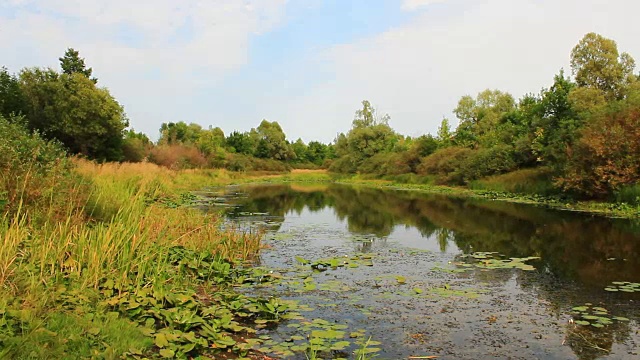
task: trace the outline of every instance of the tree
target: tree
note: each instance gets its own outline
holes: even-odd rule
[[[63,73],[70,75],[76,73],[82,74],[83,75],[90,79],[95,83],[97,83],[97,78],[91,78],[92,72],[92,68],[87,68],[85,64],[85,60],[79,56],[79,52],[72,48],[68,48],[65,53],[63,57],[59,58],[60,63]]]
[[[248,155],[254,155],[256,148],[256,144],[253,137],[247,132],[243,133],[236,131],[234,131],[228,135],[225,141],[226,146],[229,150],[231,152]]]
[[[577,85],[581,87],[588,87],[601,90],[606,94],[608,99],[622,98],[624,95],[625,90],[629,83],[635,79],[633,72],[635,65],[635,61],[629,54],[625,53],[619,54],[616,42],[595,33],[587,33],[573,49],[571,53],[571,66]]]
[[[380,116],[378,115],[376,110],[371,104],[368,100],[363,100],[362,103],[363,108],[356,111],[354,119],[352,123],[353,128],[368,127],[380,124],[387,124],[391,117],[387,114]]]
[[[297,141],[292,144],[291,145],[292,149],[295,154],[295,157],[296,161],[302,163],[309,162],[308,149],[309,151],[308,147],[300,137]]]
[[[203,131],[200,125],[193,123],[188,124],[182,121],[175,123],[171,122],[167,123],[162,123],[160,130],[161,135],[158,141],[159,144],[169,144],[167,145],[175,144],[196,145]]]
[[[488,89],[479,93],[475,99],[468,95],[462,97],[454,111],[460,122],[456,130],[455,139],[456,145],[474,148],[480,145],[487,146],[496,145],[496,137],[495,132],[496,128],[503,116],[515,109],[515,100],[510,94],[495,90]]]
[[[278,160],[289,160],[295,158],[295,154],[291,146],[286,140],[286,136],[279,124],[275,121],[271,122],[263,119],[259,126],[254,131],[257,136],[258,142],[255,156],[261,158],[268,158]]]
[[[441,143],[443,147],[449,146],[451,142],[453,136],[449,122],[449,120],[445,118],[443,118],[437,132],[437,139]]]
[[[327,158],[328,160],[331,156],[330,153],[330,149],[328,145],[322,143],[317,141],[310,141],[307,147],[307,160],[317,165],[322,165]]]
[[[336,154],[340,157],[332,165],[331,170],[338,172],[354,172],[366,160],[378,154],[392,151],[399,139],[399,137],[388,124],[390,118],[388,114],[379,117],[369,101],[365,100],[362,103],[362,109],[357,110],[352,124],[352,128],[346,135],[339,134],[335,142]]]
[[[95,83],[82,74],[59,74],[51,69],[32,68],[23,70],[20,74],[20,87],[26,101],[25,112],[28,125],[31,130],[39,130],[46,139],[58,139],[72,153],[103,161],[120,160],[122,153],[123,130],[129,125],[123,108],[111,95],[106,89],[96,87]]]
[[[0,67],[0,115],[4,115],[6,119],[9,118],[11,114],[23,114],[25,110],[25,103],[24,98],[21,92],[18,78],[14,75],[9,73],[6,67]]]
[[[197,147],[201,152],[207,156],[211,155],[215,155],[220,158],[224,157],[224,153],[225,137],[223,130],[219,127],[213,128],[211,127],[207,130],[201,130],[198,138],[196,142]]]
[[[123,148],[123,161],[132,162],[140,162],[148,157],[153,145],[149,138],[143,132],[137,132],[133,129],[124,131]]]
[[[596,116],[581,132],[580,137],[576,144],[568,153],[569,159],[563,175],[557,181],[564,189],[592,197],[603,197],[611,194],[625,186],[637,184],[640,180],[640,125],[640,107],[632,106],[621,110]]]

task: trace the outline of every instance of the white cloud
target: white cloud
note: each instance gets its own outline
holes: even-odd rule
[[[428,6],[429,5],[439,3],[443,3],[448,1],[450,0],[403,0],[403,2],[401,6],[403,10],[411,11]]]
[[[0,11],[0,42],[5,50],[0,53],[0,63],[15,71],[25,66],[45,66],[58,67],[58,59],[69,46],[79,50],[103,86],[107,86],[129,111],[134,125],[152,134],[156,133],[161,121],[176,121],[180,105],[174,106],[175,110],[163,105],[182,102],[197,90],[199,85],[214,83],[223,75],[248,63],[248,50],[251,36],[268,31],[278,25],[282,17],[286,0],[185,0],[14,0],[4,7],[13,15],[4,17]],[[153,101],[158,105],[145,107],[139,104]],[[142,127],[135,119],[146,119]]]
[[[471,0],[452,9],[445,6],[417,15],[411,22],[372,37],[351,44],[336,46],[327,51],[327,66],[332,67],[335,77],[298,98],[294,106],[282,111],[282,118],[296,118],[296,114],[305,114],[310,123],[325,124],[327,137],[348,129],[354,112],[362,99],[368,99],[382,111],[392,115],[391,125],[403,134],[418,135],[428,132],[435,133],[443,116],[452,117],[451,112],[460,97],[466,94],[474,95],[485,88],[498,88],[519,97],[529,92],[536,93],[552,84],[553,76],[563,67],[570,73],[568,66],[570,51],[585,33],[594,31],[618,41],[619,48],[640,60],[640,45],[636,40],[640,35],[640,28],[631,26],[640,10],[640,2],[585,0],[491,0],[480,2]]]

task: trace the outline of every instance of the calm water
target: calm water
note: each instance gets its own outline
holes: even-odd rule
[[[347,267],[310,274],[319,287],[304,291],[293,291],[281,288],[259,290],[299,301],[315,309],[304,316],[349,325],[348,331],[365,330],[367,335],[382,343],[379,359],[405,359],[411,356],[435,355],[442,359],[640,359],[639,348],[640,293],[604,291],[615,282],[640,282],[640,225],[627,220],[610,219],[503,202],[468,200],[407,191],[372,189],[333,184],[329,185],[261,185],[229,188],[208,193],[224,210],[229,218],[247,227],[267,227],[266,243],[271,247],[263,252],[260,265],[289,275],[301,271],[296,257],[313,260],[367,253],[373,256],[373,266]],[[540,257],[529,262],[536,270],[482,268],[462,263],[477,264],[463,255],[494,251],[504,258]],[[601,328],[574,324],[580,317],[571,308],[587,304],[607,309],[607,317],[624,317],[631,321],[615,320]],[[296,328],[283,325],[271,331],[270,335],[283,340],[296,333]],[[306,359],[298,354],[290,358]]]

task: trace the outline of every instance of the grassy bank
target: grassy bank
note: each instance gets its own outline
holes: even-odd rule
[[[32,188],[26,181],[5,206],[7,210],[0,219],[0,359],[46,359],[188,358],[195,357],[260,359],[261,355],[252,351],[254,328],[282,319],[295,305],[273,299],[250,298],[232,291],[235,285],[252,281],[255,271],[241,265],[253,259],[260,249],[261,234],[221,230],[218,218],[184,206],[192,200],[188,191],[214,185],[221,185],[252,177],[221,171],[173,171],[150,164],[97,164],[78,159],[68,172],[62,172],[65,184],[54,192]],[[50,182],[45,173],[37,175]]]

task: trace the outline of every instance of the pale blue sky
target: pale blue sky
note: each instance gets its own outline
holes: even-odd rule
[[[354,113],[362,99],[369,99],[381,111],[391,114],[391,125],[401,133],[413,136],[435,131],[443,116],[449,117],[460,96],[495,87],[518,96],[549,86],[555,73],[562,67],[567,68],[570,50],[586,32],[596,31],[617,41],[620,49],[640,58],[640,29],[635,24],[640,2],[629,0],[224,0],[0,0],[0,65],[15,71],[27,66],[50,66],[58,69],[58,59],[68,46],[78,49],[101,82],[124,105],[133,127],[156,139],[161,122],[182,121],[222,127],[227,133],[234,130],[247,131],[265,118],[280,123],[290,139],[332,141],[338,132],[348,132]]]

